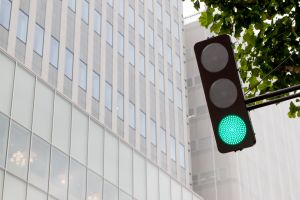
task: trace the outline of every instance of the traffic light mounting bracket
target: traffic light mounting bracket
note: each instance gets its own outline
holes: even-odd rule
[[[296,92],[294,91],[300,90],[300,85],[295,85],[297,86],[294,86],[282,89],[272,92],[257,96],[252,98],[246,99],[245,100],[245,104],[249,104],[254,103],[258,101],[263,100],[274,97],[291,92]],[[300,97],[300,93],[298,93],[291,95],[283,97],[282,97],[272,100],[255,105],[247,106],[247,110],[249,111],[260,108],[266,106],[278,103],[289,100],[295,98]]]

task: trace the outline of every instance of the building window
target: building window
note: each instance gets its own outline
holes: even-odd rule
[[[65,76],[66,76],[70,79],[72,80],[73,76],[73,53],[68,49],[66,49],[65,62],[65,71],[64,69]]]
[[[88,24],[89,22],[89,3],[85,0],[83,0],[82,3],[82,13],[81,18],[84,22]]]
[[[176,103],[178,108],[182,109],[182,94],[181,90],[177,88],[176,91]]]
[[[176,54],[175,57],[175,67],[177,72],[180,73],[181,73],[181,63],[179,55]]]
[[[161,92],[164,92],[164,76],[162,72],[160,70],[159,73],[159,88]]]
[[[185,168],[185,149],[184,145],[180,144],[179,147],[179,157],[180,161],[179,159],[180,163],[180,166],[183,168]]]
[[[107,82],[106,81],[105,90],[105,107],[109,110],[111,111],[112,109],[112,86]]]
[[[160,128],[160,137],[161,151],[162,152],[166,154],[166,149],[167,151],[166,146],[166,131],[162,128]]]
[[[166,15],[166,28],[170,33],[171,29],[171,18],[169,14],[167,12]]]
[[[40,25],[36,24],[35,26],[35,30],[34,45],[34,51],[41,56],[43,55],[43,51],[44,37],[44,30]]]
[[[84,62],[80,60],[79,69],[79,86],[84,90],[86,90],[87,82],[87,66]]]
[[[108,6],[109,4],[112,8],[113,6],[113,0],[107,0]]]
[[[92,94],[94,98],[98,101],[99,101],[100,97],[100,75],[95,72],[93,72],[93,92]]]
[[[170,158],[175,161],[176,161],[176,141],[174,137],[172,136],[170,136]]]
[[[172,51],[171,47],[167,46],[167,60],[168,64],[172,65]]]
[[[140,109],[140,131],[141,137],[142,135],[145,139],[146,137],[146,114],[142,111]]]
[[[152,119],[150,120],[151,134],[151,143],[155,146],[157,145],[157,141],[156,126],[156,122]]]
[[[59,44],[58,40],[56,40],[52,35],[51,39],[50,48],[50,64],[56,68],[58,68],[58,64],[59,50]]]
[[[135,129],[135,105],[133,103],[129,102],[129,126],[134,129]]]
[[[100,13],[96,10],[95,9],[95,14],[94,25],[94,29],[97,34],[101,35],[101,17]]]
[[[138,20],[139,20],[138,25],[139,29],[139,33],[142,37],[143,39],[145,36],[145,24],[144,19],[142,19],[139,15]]]
[[[163,55],[163,41],[161,37],[159,36],[157,37],[158,45],[158,52],[162,57]]]
[[[154,32],[152,28],[150,26],[149,29],[149,44],[153,49],[154,47]]]
[[[157,3],[156,6],[157,4],[157,18],[161,23],[162,21],[162,6],[161,5]]]
[[[11,3],[12,5],[11,1],[7,0],[1,0],[0,7],[0,25],[1,25],[8,30],[9,28],[10,21],[11,7]]]
[[[17,38],[21,40],[22,42],[26,43],[27,37],[27,31],[28,19],[28,15],[23,12],[24,11],[19,10],[18,22],[17,33]]]
[[[130,42],[129,45],[129,63],[133,65],[134,67],[135,63],[135,48]]]
[[[168,80],[168,93],[169,99],[173,101],[174,99],[173,86],[173,82],[170,80]]]
[[[177,23],[175,23],[175,34],[174,34],[176,39],[179,40],[179,24]]]
[[[122,121],[124,118],[124,98],[123,94],[122,94],[119,92],[118,91],[117,98],[117,115]]]
[[[108,21],[107,24],[107,34],[106,39],[107,43],[111,45],[112,47],[113,43],[113,28],[112,23],[111,25]]]
[[[128,14],[128,20],[129,24],[133,29],[135,26],[135,16],[134,9],[130,6],[129,5]]]
[[[155,67],[150,61],[149,66],[149,78],[150,82],[154,84],[155,86]]]
[[[124,0],[118,0],[118,4],[119,8],[118,6],[118,12],[121,17],[124,17]]]
[[[145,56],[141,53],[140,52],[139,61],[139,70],[142,75],[145,75]]]
[[[147,0],[148,4],[148,7],[149,11],[153,12],[153,0]]]
[[[71,10],[75,12],[76,8],[76,0],[68,0],[68,6]]]
[[[118,52],[122,57],[124,54],[124,35],[122,33],[118,32]]]

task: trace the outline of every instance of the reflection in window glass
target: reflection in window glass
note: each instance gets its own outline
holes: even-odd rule
[[[87,82],[87,66],[84,62],[80,60],[79,69],[79,86],[84,90],[86,90]]]
[[[139,30],[139,34],[144,38],[145,34],[145,24],[144,19],[139,16],[138,19],[139,20],[138,23]]]
[[[135,27],[135,16],[134,9],[130,6],[129,5],[128,14],[128,21],[129,25],[133,28]]]
[[[44,30],[40,25],[36,24],[35,25],[35,32],[34,43],[34,47],[33,47],[35,52],[41,56],[43,55],[43,51],[44,35]]]
[[[107,0],[107,2],[112,8],[113,6],[113,0]]]
[[[167,12],[166,14],[166,20],[165,18],[166,22],[165,21],[166,25],[166,29],[169,31],[171,31],[171,18],[169,14]]]
[[[172,135],[170,138],[170,158],[175,161],[176,161],[176,141],[174,137]]]
[[[118,200],[118,191],[117,187],[105,181],[104,183],[103,192],[103,200]]]
[[[72,80],[73,76],[73,53],[68,49],[66,49],[65,62],[65,67],[64,71],[66,72],[64,72],[67,77]]]
[[[86,168],[82,165],[80,164],[76,161],[72,159],[71,160],[70,164],[69,181],[69,189],[68,198],[74,200],[84,200],[85,198],[86,179]]]
[[[113,43],[113,29],[112,24],[111,24],[108,22],[106,22],[107,27],[106,25],[107,30],[106,39],[107,43],[111,45],[112,47]]]
[[[117,116],[121,119],[123,120],[124,118],[124,98],[123,94],[122,94],[119,92],[118,91],[117,98]]]
[[[162,72],[160,70],[159,73],[159,88],[161,92],[164,92],[164,76]]]
[[[75,12],[76,6],[76,0],[68,0],[68,7]]]
[[[180,160],[180,166],[184,168],[185,168],[185,149],[184,145],[180,144],[179,147],[179,160],[180,158],[179,162]]]
[[[28,15],[23,12],[24,11],[19,10],[18,22],[17,31],[17,38],[21,40],[22,42],[26,43],[27,37],[27,31],[28,19]]]
[[[182,94],[181,90],[177,88],[176,91],[176,103],[178,108],[182,109]]]
[[[52,148],[51,159],[50,170],[49,191],[49,193],[59,199],[66,199],[67,195],[68,181],[68,157],[60,151],[53,147]]]
[[[118,0],[118,12],[121,17],[124,17],[124,0]]]
[[[153,49],[154,47],[154,32],[152,28],[150,26],[148,30],[149,30],[149,44]]]
[[[161,150],[163,153],[166,153],[166,132],[162,127],[160,130],[160,136]]]
[[[34,135],[32,137],[31,151],[30,156],[29,177],[29,182],[45,191],[47,191],[48,187],[48,176],[49,172],[50,154],[50,145],[46,142],[40,138]]]
[[[0,166],[3,167],[4,167],[5,163],[6,150],[7,146],[8,130],[9,123],[9,119],[0,113]]]
[[[144,75],[145,75],[145,57],[142,53],[138,54],[140,55],[139,58],[139,67],[140,65],[139,69],[140,73]]]
[[[159,36],[157,37],[158,41],[158,52],[162,57],[163,55],[163,41],[161,37]]]
[[[173,101],[174,97],[173,92],[173,82],[170,80],[168,80],[168,93],[169,99]]]
[[[180,73],[181,73],[181,65],[180,61],[181,63],[179,55],[176,54],[175,59],[175,67],[177,72]]]
[[[100,75],[95,72],[93,72],[93,92],[92,94],[95,99],[99,101],[100,95]]]
[[[140,129],[141,133],[140,131],[141,137],[142,135],[145,139],[146,137],[146,114],[142,111],[140,111]]]
[[[19,125],[13,122],[12,123],[11,127],[10,136],[8,150],[7,167],[9,171],[23,179],[26,179],[27,177],[28,162],[29,154],[30,132],[25,129]]]
[[[106,81],[105,90],[105,107],[111,111],[112,109],[112,86],[107,82]]]
[[[156,3],[157,7],[157,18],[161,23],[162,19],[162,8],[160,4],[158,3]]]
[[[88,24],[89,22],[89,3],[85,0],[83,0],[82,3],[82,13],[81,18],[84,22]]]
[[[148,8],[152,13],[153,11],[153,0],[147,0],[148,4]]]
[[[172,65],[172,51],[171,47],[167,46],[167,60],[168,64]]]
[[[133,128],[135,128],[135,105],[133,103],[129,102],[129,126]]]
[[[129,195],[124,192],[120,190],[119,193],[119,200],[132,200],[132,199]]]
[[[88,171],[87,174],[87,198],[85,199],[90,200],[101,200],[102,198],[102,190],[103,180],[99,176],[94,173],[90,171]]]
[[[150,82],[154,84],[155,86],[155,67],[154,66],[150,61],[149,66],[149,78]]]
[[[58,60],[59,54],[58,56],[59,50],[59,43],[52,35],[51,39],[50,54],[50,64],[56,68],[58,68]]]
[[[124,54],[124,35],[122,33],[118,32],[118,52],[122,57]]]
[[[1,24],[4,28],[9,29],[10,18],[11,10],[11,1],[7,0],[1,0],[0,7],[0,26]]]
[[[156,146],[157,142],[156,127],[156,123],[152,118],[150,121],[151,135],[151,143]]]
[[[130,42],[129,44],[129,60],[130,64],[135,65],[135,48]]]
[[[95,32],[99,34],[100,36],[101,34],[101,16],[99,12],[95,10],[94,14],[95,12],[94,23],[94,28]]]

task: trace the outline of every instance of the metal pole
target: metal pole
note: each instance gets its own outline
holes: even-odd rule
[[[300,90],[300,85],[295,85],[297,86],[293,86],[288,88],[281,89],[276,91],[261,95],[251,98],[247,99],[245,99],[245,103],[247,104],[262,100],[273,97],[283,94],[290,92],[291,92],[295,91]]]
[[[259,108],[270,105],[278,103],[284,101],[299,97],[300,97],[300,93],[296,93],[298,94],[295,94],[288,96],[280,98],[273,100],[268,101],[260,104],[247,107],[248,112],[249,111]]]

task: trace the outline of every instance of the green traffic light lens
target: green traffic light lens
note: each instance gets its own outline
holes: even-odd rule
[[[240,117],[236,115],[226,115],[220,122],[218,128],[218,133],[220,137],[223,142],[229,145],[236,145],[242,142],[245,138],[247,132],[247,128],[245,123],[243,119]]]

